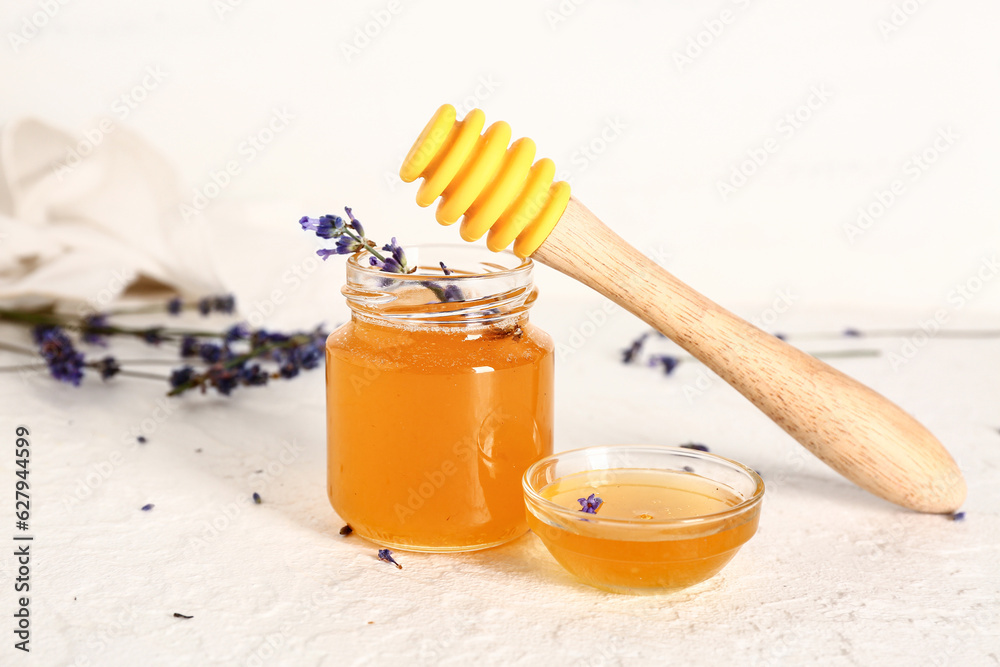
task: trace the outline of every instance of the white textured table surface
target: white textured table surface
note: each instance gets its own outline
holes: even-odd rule
[[[375,560],[376,546],[356,537],[343,538],[325,495],[323,374],[319,371],[262,389],[240,390],[229,399],[197,396],[166,400],[160,386],[136,380],[70,387],[40,376],[2,378],[0,484],[4,500],[0,514],[0,617],[6,618],[0,665],[207,665],[616,664],[859,665],[1000,665],[1000,475],[1000,341],[931,339],[895,371],[885,353],[902,350],[901,338],[802,341],[804,349],[877,348],[882,357],[834,360],[835,365],[886,394],[911,411],[944,441],[966,472],[969,490],[965,521],[908,513],[856,489],[820,463],[697,363],[682,363],[672,376],[618,363],[618,350],[644,327],[628,314],[615,313],[603,327],[581,327],[602,300],[550,303],[541,298],[532,317],[564,345],[585,342],[557,362],[557,450],[602,443],[680,443],[695,440],[761,471],[768,486],[759,533],[717,578],[677,595],[644,597],[616,596],[588,588],[566,575],[531,534],[501,548],[459,555],[398,554],[403,571]],[[30,427],[32,447],[32,653],[26,657],[13,649],[13,444],[16,424]],[[844,327],[914,327],[927,313],[806,313],[804,307],[781,317],[781,331],[838,331]]]

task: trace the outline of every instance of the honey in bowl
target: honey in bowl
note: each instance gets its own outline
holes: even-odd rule
[[[749,469],[711,454],[670,448],[621,446],[593,448],[558,454],[541,461],[526,472],[524,481],[530,526],[557,561],[584,583],[615,592],[652,593],[686,588],[716,575],[756,531],[764,483]],[[581,501],[586,503],[597,510],[592,513],[581,511]]]

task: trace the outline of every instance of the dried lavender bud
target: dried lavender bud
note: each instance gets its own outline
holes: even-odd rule
[[[339,534],[342,536],[348,536],[354,531],[350,525],[345,525],[340,529]]]
[[[214,343],[205,343],[200,346],[198,353],[202,360],[208,363],[214,363],[223,358],[223,347]]]
[[[175,389],[188,383],[195,377],[195,370],[190,366],[185,366],[180,368],[173,370],[169,380],[171,387]]]
[[[950,515],[951,521],[963,521],[965,518],[965,511],[960,511],[954,513]]]
[[[705,452],[710,452],[709,448],[705,445],[697,443],[688,443],[679,445],[682,448],[688,449]]]
[[[149,503],[141,507],[142,512],[143,511],[147,511],[147,512],[153,509],[155,505],[151,503]]]
[[[145,444],[147,442],[147,438],[145,436],[139,435],[141,436],[137,436],[137,442],[141,444]]]
[[[81,326],[81,338],[82,342],[103,347],[107,345],[107,337],[99,331],[108,327],[107,314],[101,313],[96,313],[84,317]]]
[[[669,355],[652,355],[647,364],[652,367],[658,366],[662,366],[665,375],[670,375],[680,362],[679,358]]]
[[[253,500],[255,504],[260,504],[262,503],[262,499],[258,492],[254,492],[252,495]]]
[[[194,617],[190,615],[186,615],[179,613],[175,612],[172,617],[178,618],[189,619],[193,618]]]
[[[392,237],[390,243],[384,245],[381,250],[391,253],[390,257],[380,260],[375,257],[370,257],[370,262],[372,266],[378,266],[380,270],[385,272],[406,274],[411,272],[406,259],[404,250],[397,242],[395,237]]]
[[[304,231],[314,231],[317,236],[324,239],[330,239],[341,235],[344,224],[343,219],[338,216],[330,215],[325,215],[318,218],[301,217],[300,222]]]
[[[392,564],[398,569],[402,569],[402,566],[395,561],[392,556],[392,552],[388,549],[380,549],[378,552],[378,559],[385,562]]]
[[[334,248],[330,249],[319,249],[316,254],[325,260],[332,255],[343,255],[352,254],[365,247],[364,243],[346,235],[341,235],[337,240]]]
[[[212,307],[217,312],[225,314],[232,314],[235,309],[235,297],[230,294],[228,295],[220,295],[212,298]]]
[[[629,347],[622,351],[622,362],[626,364],[634,362],[640,354],[647,338],[648,338],[648,332],[641,335],[631,343]]]
[[[354,216],[351,207],[345,207],[345,211],[351,221],[351,227],[362,237],[366,236],[365,235],[363,227],[360,221]]]
[[[581,509],[579,511],[590,514],[596,514],[599,508],[603,505],[604,501],[592,493],[588,498],[579,498],[578,501],[581,505]]]
[[[863,335],[861,331],[853,328],[847,328],[842,332],[843,336],[848,337],[860,337]]]
[[[240,340],[245,340],[249,338],[250,333],[245,324],[241,323],[238,323],[227,329],[224,333],[224,341],[228,344]]]
[[[694,469],[690,466],[684,465],[686,466],[683,466],[682,470],[689,473],[693,473]]]
[[[166,339],[162,335],[163,327],[153,327],[143,332],[143,338],[146,343],[152,345],[158,345]]]
[[[183,358],[193,357],[198,355],[200,351],[200,344],[193,336],[184,336],[181,341],[180,350],[180,356]]]
[[[44,359],[54,379],[78,386],[83,378],[84,355],[76,351],[71,340],[60,327],[41,325],[35,327],[32,331],[32,335],[35,342],[39,347],[39,352]]]
[[[107,356],[92,365],[100,374],[102,380],[107,380],[113,377],[121,371],[121,367],[113,356]]]
[[[452,274],[452,271],[447,267],[443,261],[440,261],[439,264],[441,268],[443,273],[447,276]]]
[[[171,315],[177,315],[181,312],[182,306],[182,301],[180,297],[176,297],[169,300],[166,306],[167,312]]]

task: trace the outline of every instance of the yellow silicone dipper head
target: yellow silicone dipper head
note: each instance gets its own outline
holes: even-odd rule
[[[406,183],[424,177],[416,198],[419,206],[427,207],[440,196],[442,200],[435,216],[441,224],[451,225],[464,215],[460,232],[465,241],[476,241],[489,231],[487,246],[494,251],[501,251],[514,241],[513,251],[520,257],[530,256],[542,244],[562,215],[570,198],[570,186],[565,182],[554,182],[555,164],[546,157],[532,164],[536,146],[531,139],[521,138],[508,147],[512,133],[508,124],[501,121],[494,123],[481,135],[486,117],[480,109],[471,110],[462,121],[458,121],[455,108],[446,104],[438,109],[408,153],[400,170],[400,176]]]

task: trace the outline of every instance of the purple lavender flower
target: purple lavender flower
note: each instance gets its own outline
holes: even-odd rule
[[[337,216],[327,214],[314,219],[304,215],[299,221],[304,231],[313,231],[319,238],[329,239],[337,237],[343,233],[344,223],[343,219]]]
[[[217,312],[225,314],[232,314],[235,308],[235,297],[232,295],[217,295],[215,296],[205,297],[199,300],[197,304],[197,309],[201,315],[206,316],[213,312]]]
[[[255,504],[260,504],[262,503],[262,499],[259,493],[257,492],[252,493],[252,498]]]
[[[153,327],[143,332],[143,338],[146,343],[152,345],[158,345],[165,340],[162,335],[163,327]]]
[[[641,335],[631,343],[629,347],[622,351],[622,362],[626,364],[632,363],[638,358],[649,335],[648,332]]]
[[[647,363],[652,367],[657,366],[662,366],[665,374],[670,375],[680,362],[679,358],[669,355],[652,355]]]
[[[200,344],[193,336],[184,336],[182,339],[180,349],[180,357],[185,358],[196,356],[199,354]]]
[[[964,521],[966,512],[962,511],[954,513],[950,515],[951,520],[956,521]]]
[[[120,372],[121,368],[114,357],[110,356],[107,356],[98,362],[94,366],[100,373],[102,380],[108,380]]]
[[[787,341],[787,335],[783,333],[776,333],[775,332],[774,337],[782,341]]]
[[[392,254],[384,260],[380,260],[374,256],[369,259],[372,266],[377,266],[384,272],[405,274],[410,272],[403,248],[397,244],[396,237],[392,237],[390,242],[382,247],[382,250]]]
[[[297,351],[299,365],[304,369],[309,370],[316,368],[324,356],[324,351],[319,348],[314,341],[303,346]]]
[[[687,443],[679,445],[682,448],[705,452],[709,452],[710,450],[706,445],[697,443]]]
[[[214,364],[209,370],[207,374],[209,383],[216,388],[219,393],[225,396],[231,395],[232,390],[239,385],[241,369],[237,368],[226,368],[220,364]]]
[[[195,376],[195,370],[190,366],[183,366],[183,367],[173,370],[170,377],[170,384],[173,389],[188,384]]]
[[[81,340],[85,343],[101,346],[107,346],[107,339],[105,334],[100,331],[108,327],[107,314],[101,313],[96,313],[84,317],[81,326]]]
[[[364,237],[365,233],[362,225],[360,221],[354,216],[351,207],[345,207],[345,211],[351,221],[350,226],[357,232],[359,236]]]
[[[322,249],[316,252],[325,260],[332,255],[345,255],[352,254],[364,248],[364,243],[353,238],[347,235],[343,235],[338,238],[334,248],[328,249]]]
[[[861,331],[853,328],[847,328],[842,332],[843,336],[848,337],[860,337],[863,335]]]
[[[452,271],[447,267],[443,261],[440,261],[439,264],[445,276],[451,275]]]
[[[276,332],[270,332],[263,329],[259,329],[251,334],[250,340],[253,347],[258,347],[268,343],[275,343],[279,344],[287,341],[291,338],[288,335]]]
[[[141,507],[141,510],[147,512],[151,510],[155,507],[155,505],[151,503],[149,503]]]
[[[32,333],[34,340],[39,347],[39,352],[44,359],[53,378],[78,386],[82,380],[85,361],[83,355],[76,351],[71,340],[59,327],[51,326],[36,326]]]
[[[230,294],[228,295],[220,295],[212,298],[212,307],[217,312],[225,314],[232,314],[235,309],[235,297]]]
[[[443,287],[440,283],[432,281],[421,281],[420,284],[424,286],[432,292],[440,302],[455,302],[464,300],[464,295],[461,289],[457,284],[450,282]]]
[[[249,332],[245,324],[241,323],[238,323],[226,330],[224,334],[224,339],[226,343],[231,343],[238,340],[246,340],[249,336]]]
[[[208,363],[214,363],[220,361],[223,356],[223,347],[214,343],[205,343],[200,346],[198,353],[201,358]]]
[[[588,498],[579,498],[578,501],[581,505],[581,509],[579,511],[590,514],[596,514],[599,508],[603,505],[604,501],[592,493]]]
[[[269,374],[263,371],[258,363],[242,368],[240,372],[240,378],[243,384],[250,386],[259,386],[266,385],[269,379]]]
[[[402,569],[402,566],[394,560],[392,556],[392,552],[388,549],[380,549],[378,552],[378,559],[385,562],[389,563],[393,565],[398,569]]]
[[[179,315],[182,309],[182,301],[180,297],[174,297],[167,302],[167,312],[171,315]]]

